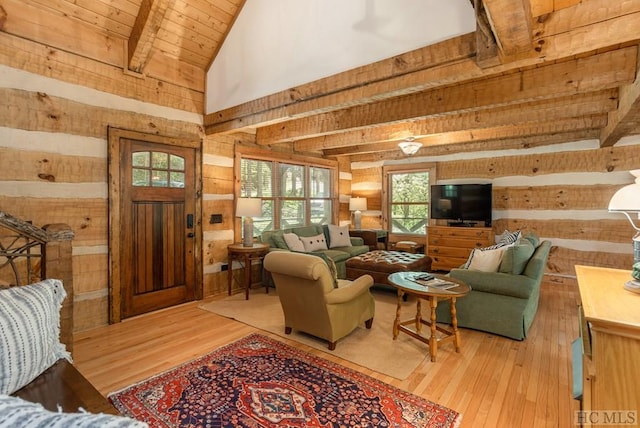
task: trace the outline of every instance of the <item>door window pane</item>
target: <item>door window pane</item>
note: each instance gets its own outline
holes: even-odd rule
[[[153,186],[151,187],[167,187],[168,181],[168,175],[167,171],[160,171],[154,170],[153,172],[151,185]]]
[[[149,167],[150,165],[150,152],[136,152],[132,154],[132,165],[135,167]]]
[[[181,188],[185,188],[185,159],[179,156],[162,152],[137,152],[132,154],[132,186],[139,186],[166,187]]]
[[[171,154],[169,157],[170,161],[170,169],[173,171],[184,171],[185,169],[185,159],[182,157]]]
[[[171,172],[170,175],[171,179],[169,183],[169,187],[178,188],[184,188],[185,186],[185,173],[183,172]]]
[[[146,169],[140,169],[134,168],[132,172],[132,179],[133,177],[132,186],[150,186],[150,170]]]
[[[168,169],[168,153],[160,152],[152,152],[152,168],[159,169]]]

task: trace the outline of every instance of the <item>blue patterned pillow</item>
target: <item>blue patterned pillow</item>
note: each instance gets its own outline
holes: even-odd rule
[[[14,287],[0,291],[0,394],[11,394],[26,385],[61,358],[65,358],[71,362],[71,356],[59,340],[60,330],[60,310],[66,293],[60,280],[48,279],[41,282],[25,286]]]
[[[57,413],[46,410],[40,404],[27,401],[18,398],[5,395],[0,395],[0,426],[4,427],[21,428],[39,427],[56,428],[87,428],[91,427],[110,428],[145,428],[149,426],[145,423],[128,418],[119,416],[103,414],[79,413]]]

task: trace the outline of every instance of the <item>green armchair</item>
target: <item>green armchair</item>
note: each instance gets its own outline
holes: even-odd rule
[[[360,324],[365,324],[366,328],[371,328],[375,311],[375,301],[369,290],[373,283],[373,278],[366,274],[352,281],[334,279],[325,261],[318,256],[302,253],[278,251],[268,253],[264,260],[264,267],[271,274],[283,309],[285,320],[285,333],[290,334],[293,328],[329,341],[329,350],[334,350],[337,340],[349,334]]]

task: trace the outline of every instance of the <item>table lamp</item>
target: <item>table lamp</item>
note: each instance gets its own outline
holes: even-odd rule
[[[253,247],[253,217],[260,216],[262,213],[262,203],[260,198],[240,198],[237,200],[236,211],[236,217],[243,217],[243,246],[248,247]]]
[[[635,214],[638,219],[640,219],[640,169],[629,171],[635,177],[635,182],[620,189],[614,194],[609,203],[608,208],[609,212],[620,213],[624,214],[636,231],[636,235],[632,238],[634,259],[633,273],[632,274],[635,280],[625,284],[625,288],[632,291],[640,292],[640,225],[636,225],[631,214]]]
[[[366,198],[360,197],[351,197],[349,203],[349,210],[354,213],[354,225],[355,229],[361,229],[361,225],[362,211],[367,210],[367,202]]]

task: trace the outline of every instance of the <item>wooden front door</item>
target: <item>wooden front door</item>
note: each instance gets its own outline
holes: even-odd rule
[[[118,268],[111,272],[119,277],[119,311],[112,308],[112,321],[116,321],[113,314],[119,312],[119,318],[125,318],[196,299],[196,275],[199,214],[197,210],[196,161],[196,148],[184,147],[132,138],[119,138],[119,228],[110,232],[117,234],[118,256]]]

